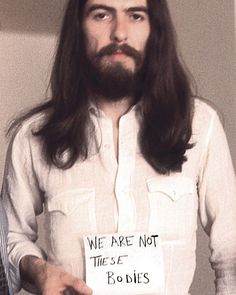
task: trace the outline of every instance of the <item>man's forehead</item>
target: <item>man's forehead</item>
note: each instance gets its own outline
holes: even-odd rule
[[[115,9],[127,9],[131,7],[147,7],[147,0],[88,0],[86,4],[87,8],[88,8],[94,5],[102,5],[112,7]]]

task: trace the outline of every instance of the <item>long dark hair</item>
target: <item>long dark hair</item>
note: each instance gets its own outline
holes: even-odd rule
[[[147,0],[151,31],[147,44],[144,70],[145,74],[142,83],[142,88],[139,92],[140,112],[140,127],[139,140],[142,153],[147,162],[159,173],[166,174],[172,171],[181,171],[182,164],[186,160],[185,151],[193,146],[189,142],[192,132],[192,120],[193,108],[191,88],[188,76],[178,56],[175,34],[166,0]],[[70,168],[78,159],[85,160],[89,157],[89,143],[93,138],[94,133],[89,114],[89,86],[86,80],[86,63],[85,37],[82,28],[83,13],[86,0],[70,0],[67,7],[63,23],[57,51],[50,81],[52,96],[50,100],[35,108],[13,123],[10,130],[24,120],[39,112],[43,112],[47,114],[44,125],[33,135],[41,137],[44,143],[46,159],[49,164],[53,164],[62,169]],[[60,157],[65,151],[69,151],[66,161],[60,161]]]

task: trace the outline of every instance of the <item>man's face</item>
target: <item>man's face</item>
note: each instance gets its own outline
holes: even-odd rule
[[[87,53],[89,60],[95,60],[99,67],[104,69],[117,66],[135,74],[139,68],[141,68],[145,53],[145,48],[150,31],[149,19],[147,9],[147,0],[88,0],[85,6],[83,25],[84,32],[85,32],[87,48]]]

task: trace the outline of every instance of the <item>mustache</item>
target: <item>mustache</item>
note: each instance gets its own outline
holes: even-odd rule
[[[111,55],[116,53],[119,52],[131,57],[135,59],[137,63],[141,63],[143,58],[143,57],[142,53],[141,53],[132,47],[127,44],[118,45],[114,43],[112,43],[100,49],[101,50],[97,53],[97,57],[100,58],[107,55]]]

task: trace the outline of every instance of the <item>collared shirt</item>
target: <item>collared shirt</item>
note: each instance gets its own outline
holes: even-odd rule
[[[3,207],[2,206],[2,201],[0,197],[0,294],[3,295],[9,295],[13,294],[12,292],[10,276],[9,266],[7,250],[7,220],[5,212]]]
[[[43,119],[42,115],[35,116],[23,124],[9,148],[3,191],[9,222],[9,249],[10,261],[15,267],[16,274],[15,287],[18,291],[20,287],[18,267],[20,259],[25,255],[35,255],[43,258],[43,253],[35,244],[37,237],[36,215],[45,211],[46,221],[44,227],[48,245],[46,251],[47,259],[63,266],[65,270],[81,278],[85,278],[83,238],[84,234],[124,232],[157,232],[163,242],[166,290],[164,295],[187,295],[192,281],[195,268],[196,233],[198,212],[204,229],[210,236],[211,262],[216,274],[216,295],[236,295],[236,190],[235,177],[225,134],[215,111],[203,102],[196,100],[194,112],[192,142],[195,146],[186,152],[187,160],[183,165],[182,172],[164,176],[157,173],[146,161],[142,155],[138,142],[139,122],[134,108],[119,119],[119,139],[118,162],[115,154],[112,121],[101,112],[91,111],[91,117],[95,126],[96,137],[91,139],[93,143],[89,157],[85,162],[77,161],[71,169],[61,170],[47,164],[44,159],[40,138],[31,134]]]

